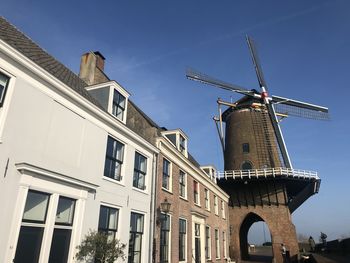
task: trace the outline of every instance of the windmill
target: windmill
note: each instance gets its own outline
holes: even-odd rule
[[[230,208],[239,208],[231,211],[235,220],[231,224],[239,229],[236,235],[231,236],[231,246],[240,249],[237,253],[243,259],[248,258],[247,235],[250,226],[257,221],[266,221],[275,240],[274,257],[279,258],[279,248],[275,245],[282,240],[288,245],[292,253],[297,254],[298,249],[295,229],[289,215],[294,211],[308,198],[319,191],[320,180],[316,172],[293,169],[280,126],[281,119],[288,116],[293,116],[323,120],[328,119],[328,108],[279,96],[269,95],[267,85],[265,81],[252,38],[246,36],[247,42],[259,85],[259,90],[249,89],[213,78],[207,75],[191,69],[187,70],[186,75],[188,79],[244,95],[241,99],[233,103],[218,99],[219,109],[219,117],[214,118],[216,123],[225,158],[225,172],[218,172],[218,183],[230,196]],[[225,111],[221,113],[221,105],[229,106]],[[226,130],[224,135],[222,122],[226,122]],[[241,206],[246,208],[240,210]]]
[[[284,139],[282,134],[277,115],[282,116],[293,116],[324,120],[328,119],[328,108],[312,104],[278,96],[269,96],[267,87],[258,58],[255,46],[252,39],[247,36],[246,38],[260,88],[260,92],[254,89],[249,90],[240,86],[221,81],[199,72],[192,69],[187,70],[186,77],[191,80],[200,82],[247,96],[260,101],[265,106],[272,124],[280,152],[282,156],[284,166],[288,168],[292,168],[292,164],[290,159]],[[220,104],[221,100],[218,101]]]

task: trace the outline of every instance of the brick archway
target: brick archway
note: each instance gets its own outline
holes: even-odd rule
[[[248,242],[247,238],[249,229],[252,224],[257,221],[264,221],[267,225],[269,229],[271,237],[273,257],[273,262],[282,263],[281,247],[281,243],[284,243],[289,251],[291,256],[292,262],[297,262],[298,246],[295,228],[291,220],[290,213],[287,206],[257,206],[255,207],[246,207],[236,208],[230,207],[229,211],[230,221],[230,227],[232,231],[230,238],[230,257],[238,263],[248,258]]]
[[[239,234],[240,243],[241,259],[245,260],[250,258],[249,257],[248,238],[248,234],[249,230],[254,223],[262,221],[265,222],[261,217],[256,214],[252,212],[251,212],[247,214],[240,227]]]

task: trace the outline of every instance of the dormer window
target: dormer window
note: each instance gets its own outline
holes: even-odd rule
[[[179,147],[181,152],[184,153],[186,152],[186,142],[185,138],[181,135],[180,136],[179,143]]]
[[[124,114],[126,102],[126,98],[122,95],[116,90],[114,90],[113,102],[112,109],[112,114],[118,118],[119,119],[123,121],[124,117]]]
[[[188,138],[187,137],[182,130],[178,129],[175,130],[163,131],[162,134],[174,147],[186,157],[188,157],[187,146],[187,142]]]
[[[103,108],[107,112],[125,124],[126,120],[128,99],[130,95],[124,88],[114,81],[109,81],[107,82],[98,84],[86,87],[86,89],[89,93]]]
[[[216,182],[216,170],[214,166],[208,165],[210,166],[201,166],[201,168],[213,182]]]

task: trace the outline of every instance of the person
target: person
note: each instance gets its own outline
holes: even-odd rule
[[[312,236],[310,236],[308,241],[309,241],[310,248],[310,252],[315,252],[315,242]]]
[[[287,263],[286,248],[284,244],[282,242],[281,246],[281,250],[283,261],[283,263]]]
[[[320,238],[322,242],[322,250],[325,251],[327,250],[327,242],[326,238],[327,240],[327,235],[325,233],[321,232]]]

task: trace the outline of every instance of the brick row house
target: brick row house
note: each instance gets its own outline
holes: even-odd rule
[[[0,220],[0,262],[45,262],[56,263],[75,262],[76,248],[90,230],[98,230],[126,244],[126,261],[131,263],[150,262],[224,262],[228,255],[228,221],[227,210],[228,197],[216,184],[212,166],[201,167],[188,152],[186,135],[179,129],[170,131],[160,127],[130,100],[127,90],[104,73],[105,58],[98,52],[88,52],[82,56],[79,77],[68,69],[3,18],[0,16],[0,170],[2,175],[0,181],[0,204],[4,212]],[[171,205],[168,210],[163,209],[164,205]]]
[[[165,130],[161,132],[161,136],[157,140],[157,146],[160,151],[158,158],[157,196],[156,205],[158,209],[157,214],[155,238],[155,252],[156,262],[168,263],[173,262],[227,262],[228,256],[228,228],[227,209],[228,197],[216,184],[215,177],[213,177],[214,167],[210,166],[204,167],[200,167],[187,150],[187,136],[179,129],[169,131]],[[163,212],[162,203],[171,203],[170,211]]]

